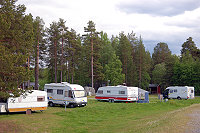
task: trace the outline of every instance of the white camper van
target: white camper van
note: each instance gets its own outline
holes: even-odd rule
[[[45,84],[44,89],[47,93],[49,106],[54,106],[54,104],[58,104],[63,105],[67,102],[69,107],[82,106],[86,106],[87,104],[87,99],[86,94],[83,87],[79,85],[75,84],[70,84],[66,82],[61,82],[63,83],[55,83]]]
[[[97,92],[95,98],[98,100],[102,100],[111,102],[120,101],[126,101],[128,102],[133,101],[137,101],[138,99],[138,87],[130,87],[124,86],[118,85],[120,86],[112,86],[100,87]]]
[[[193,99],[194,97],[194,87],[184,86],[170,86],[172,87],[167,87],[163,94],[164,98],[170,98],[185,99]]]
[[[45,91],[35,90],[30,90],[25,93],[26,94],[19,96],[21,97],[12,97],[8,98],[7,102],[5,103],[0,103],[0,112],[21,112],[29,110],[32,111],[36,111],[40,110],[41,111],[46,110],[48,105],[47,94]]]

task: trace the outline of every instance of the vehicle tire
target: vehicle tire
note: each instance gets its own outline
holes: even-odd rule
[[[181,100],[181,97],[177,97],[178,100]]]
[[[53,102],[49,102],[49,106],[52,107],[54,106],[54,103]]]
[[[110,104],[111,103],[114,103],[114,99],[109,99]]]
[[[74,104],[70,104],[70,108],[74,108]]]

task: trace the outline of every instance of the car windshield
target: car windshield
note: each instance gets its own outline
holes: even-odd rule
[[[76,97],[85,97],[86,95],[85,96],[85,91],[83,90],[78,90],[74,91],[75,98]]]

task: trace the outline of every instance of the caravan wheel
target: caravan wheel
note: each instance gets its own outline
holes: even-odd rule
[[[114,103],[114,99],[109,99],[110,104],[111,103]]]
[[[52,107],[54,106],[54,103],[53,102],[49,102],[49,106]]]
[[[74,108],[74,104],[70,104],[70,106],[69,104],[70,108]]]
[[[178,100],[181,100],[181,97],[177,97]]]

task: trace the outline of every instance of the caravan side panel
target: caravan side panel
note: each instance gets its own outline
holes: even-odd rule
[[[117,101],[136,101],[138,97],[138,89],[137,87],[133,87],[119,86],[108,86],[106,87],[100,87],[97,92],[95,97],[97,100],[101,100],[110,101],[110,100]]]
[[[173,87],[169,87],[165,89],[169,89],[168,98],[174,98],[177,99],[175,98],[186,99],[193,99],[194,97],[194,87],[182,86],[171,86]]]
[[[44,89],[47,93],[49,104],[50,106],[54,106],[56,104],[64,105],[66,101],[69,104],[67,105],[71,107],[78,106],[86,106],[87,104],[87,98],[85,94],[84,88],[82,86],[75,84],[70,84],[66,82],[61,82],[63,83],[55,83],[45,84],[45,85]]]
[[[12,97],[8,99],[8,111],[11,112],[17,112],[26,111],[27,109],[31,109],[33,111],[42,110],[46,110],[47,108],[48,101],[47,100],[47,93],[44,91],[35,90],[31,93],[27,93],[26,97],[21,95],[20,97],[12,98]]]

